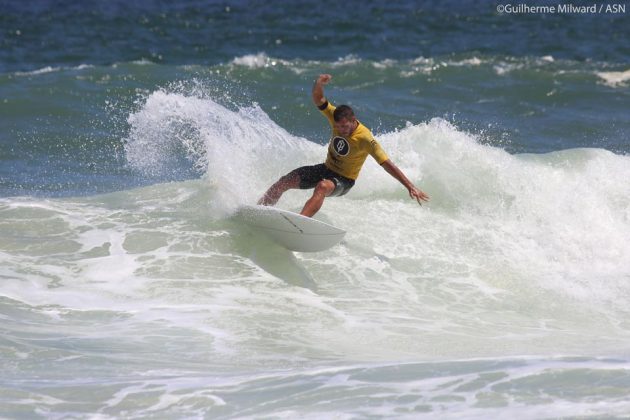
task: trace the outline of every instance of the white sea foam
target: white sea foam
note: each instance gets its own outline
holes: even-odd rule
[[[46,66],[46,67],[31,71],[25,72],[15,72],[14,74],[18,76],[29,76],[42,74],[59,71],[61,69],[60,67],[56,67]]]
[[[341,68],[356,65],[363,62],[371,63],[372,67],[379,70],[385,70],[394,67],[408,68],[408,70],[401,70],[402,77],[410,77],[418,73],[429,74],[438,69],[445,67],[475,67],[491,62],[483,58],[474,57],[462,59],[439,59],[420,57],[410,60],[404,60],[386,59],[378,61],[367,61],[356,55],[351,54],[346,56],[337,58],[337,60],[328,64],[334,68]],[[271,57],[262,52],[257,54],[250,54],[234,58],[230,63],[232,65],[242,66],[254,69],[274,67],[278,65],[282,65],[297,74],[301,74],[311,68],[321,68],[324,63],[316,60],[293,60],[289,61]]]
[[[81,64],[82,65],[71,67],[57,67],[47,66],[36,70],[24,72],[20,71],[13,73],[14,75],[19,76],[32,76],[45,74],[50,73],[67,70],[82,70],[91,68],[95,67],[93,65]]]
[[[260,53],[253,55],[251,54],[239,57],[233,58],[232,63],[236,65],[240,65],[252,68],[257,68],[266,67],[270,65],[272,60],[264,53]]]
[[[439,119],[378,136],[385,149],[410,178],[433,197],[424,211],[406,197],[406,190],[369,159],[356,186],[345,198],[326,200],[322,215],[349,229],[347,245],[327,255],[325,266],[305,255],[298,258],[322,288],[333,287],[316,279],[335,278],[335,297],[328,309],[320,308],[309,297],[305,306],[334,323],[353,326],[351,335],[346,328],[314,331],[310,346],[315,352],[327,351],[319,345],[333,339],[342,352],[370,358],[386,358],[395,346],[403,354],[433,352],[423,344],[409,346],[396,341],[406,336],[397,319],[423,319],[433,313],[449,313],[447,322],[415,323],[415,328],[434,335],[432,343],[443,341],[448,322],[461,323],[465,319],[448,311],[449,303],[455,302],[467,316],[484,308],[493,308],[506,298],[518,307],[529,306],[538,314],[533,318],[516,310],[510,329],[513,351],[521,347],[526,336],[530,350],[536,352],[559,344],[547,334],[574,318],[582,318],[583,328],[606,330],[614,336],[615,325],[604,326],[607,316],[618,317],[625,312],[625,289],[630,251],[625,239],[630,233],[628,221],[628,185],[618,181],[630,176],[626,157],[599,150],[577,150],[541,155],[511,155],[500,149],[480,144],[476,138]],[[294,137],[275,124],[257,107],[231,111],[209,100],[158,91],[150,96],[141,110],[129,119],[132,126],[127,155],[134,166],[152,171],[173,154],[164,152],[181,140],[169,130],[170,123],[192,122],[200,136],[187,156],[204,168],[204,182],[212,183],[210,213],[227,214],[237,203],[252,202],[280,175],[297,166],[324,160],[325,148]],[[593,308],[598,315],[585,318],[570,308],[559,318],[550,308],[557,299],[577,300]],[[484,339],[471,346],[487,347],[482,343],[491,336],[495,340],[507,333],[497,320],[478,318]],[[279,205],[291,209],[298,209],[308,193],[288,192]],[[350,311],[337,304],[346,292],[362,300]],[[446,296],[426,305],[426,293]],[[570,346],[583,346],[591,340],[577,339]],[[262,311],[267,304],[263,298],[257,311]],[[380,313],[378,321],[371,319],[370,313]],[[590,226],[589,234],[583,234],[583,226]]]
[[[297,159],[306,162],[307,158],[301,155],[308,151],[313,152],[323,148],[303,139],[296,139],[271,121],[258,106],[231,111],[211,100],[158,91],[148,97],[142,109],[129,117],[131,129],[126,149],[128,159],[132,166],[150,175],[165,174],[177,165],[178,150],[184,149],[179,155],[189,160],[194,168],[205,175],[209,185],[222,185],[217,193],[222,195],[220,201],[229,208],[252,199],[255,193],[251,186],[262,187],[255,182],[264,174],[274,173],[278,176],[291,169],[293,156],[297,155]],[[223,195],[229,190],[230,197]]]
[[[231,111],[209,99],[157,90],[129,118],[131,128],[127,142],[127,156],[131,166],[150,175],[168,173],[183,156],[203,174],[201,180],[152,186],[135,192],[114,194],[88,206],[57,202],[51,217],[65,221],[59,228],[72,240],[66,244],[28,244],[24,252],[37,253],[40,246],[58,246],[63,269],[58,271],[49,260],[27,257],[31,266],[38,267],[32,294],[14,282],[8,297],[40,305],[50,299],[81,310],[92,306],[128,309],[128,299],[143,299],[147,308],[178,307],[183,302],[214,301],[217,307],[234,307],[230,320],[237,341],[252,339],[246,331],[254,313],[268,319],[258,328],[268,332],[256,337],[268,351],[286,345],[281,337],[297,334],[313,355],[342,354],[365,360],[441,355],[462,356],[448,344],[457,336],[467,343],[466,354],[493,354],[496,341],[502,340],[501,354],[544,353],[557,348],[588,351],[593,345],[614,347],[626,333],[621,324],[626,314],[630,219],[628,158],[598,149],[573,150],[543,155],[513,155],[485,144],[440,118],[377,136],[385,149],[411,180],[433,197],[422,209],[408,197],[405,189],[370,159],[352,191],[343,198],[327,200],[319,216],[348,230],[346,243],[320,256],[302,255],[289,259],[229,222],[230,212],[241,203],[254,202],[277,177],[300,165],[323,161],[326,148],[288,134],[256,106]],[[299,272],[305,272],[317,283],[318,295],[307,289],[278,295],[276,288],[290,286]],[[278,204],[285,209],[300,209],[309,192],[291,190]],[[9,254],[8,277],[18,276],[25,257]],[[41,293],[52,278],[61,279],[65,287]],[[419,342],[407,340],[411,331],[422,331],[427,339]],[[274,320],[290,318],[294,322],[278,326]],[[203,324],[190,324],[191,328],[205,330]],[[92,302],[84,293],[95,292]]]
[[[611,72],[596,72],[596,75],[603,80],[604,84],[613,87],[619,87],[626,86],[630,80],[630,69],[625,71]]]
[[[443,59],[419,57],[415,59],[402,62],[398,61],[395,64],[403,68],[400,73],[401,77],[407,78],[412,77],[418,74],[430,75],[434,72],[441,69],[451,67],[476,67],[493,62],[492,61],[484,58],[476,57],[461,59],[443,58]],[[394,63],[389,63],[389,66],[393,65]]]
[[[336,61],[331,63],[332,68],[333,67],[340,67],[344,66],[353,65],[361,62],[362,60],[360,57],[354,54],[350,54],[343,57],[339,57]]]
[[[283,65],[288,66],[293,69],[297,69],[294,62],[283,60],[282,59],[269,57],[266,53],[262,53],[255,54],[250,54],[239,57],[234,58],[230,64],[248,67],[253,69],[260,68],[273,67],[279,65]]]
[[[279,369],[255,372],[208,375],[207,371],[192,375],[180,369],[156,369],[141,376],[115,377],[104,383],[76,379],[61,381],[64,390],[73,390],[73,399],[49,387],[32,393],[24,390],[36,387],[36,381],[23,380],[14,392],[25,397],[10,405],[21,408],[30,404],[58,413],[96,412],[100,417],[117,414],[144,416],[156,415],[186,417],[248,417],[252,415],[278,418],[298,416],[302,418],[354,418],[368,415],[407,419],[440,418],[455,419],[463,417],[477,419],[504,417],[533,418],[587,415],[602,416],[623,416],[630,407],[625,395],[628,391],[628,363],[620,360],[556,358],[519,358],[515,359],[491,359],[455,360],[441,363],[387,364],[354,364],[293,369]],[[98,405],[87,395],[96,395],[104,402]]]
[[[341,57],[331,62],[324,62],[317,60],[305,60],[299,59],[287,60],[270,56],[263,51],[256,54],[249,54],[233,58],[228,64],[230,67],[239,66],[254,69],[281,67],[299,75],[309,72],[316,72],[329,67],[337,70],[366,63],[378,71],[386,71],[393,68],[398,69],[398,74],[403,78],[412,78],[419,75],[430,77],[443,70],[450,68],[489,68],[498,76],[506,76],[518,71],[544,71],[554,76],[561,76],[567,74],[596,75],[603,84],[616,88],[627,86],[630,79],[630,71],[605,71],[606,65],[599,63],[593,63],[586,65],[569,60],[559,60],[550,55],[517,58],[513,57],[483,56],[462,57],[452,56],[425,57],[421,56],[413,59],[384,59],[376,61],[369,60],[353,54]]]

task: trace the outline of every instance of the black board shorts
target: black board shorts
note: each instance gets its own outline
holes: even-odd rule
[[[313,188],[322,180],[326,179],[330,180],[335,184],[335,188],[329,196],[341,196],[347,193],[354,185],[355,181],[349,178],[340,175],[326,167],[325,164],[317,164],[319,165],[305,166],[295,169],[292,173],[297,174],[300,178],[299,189],[309,189]]]

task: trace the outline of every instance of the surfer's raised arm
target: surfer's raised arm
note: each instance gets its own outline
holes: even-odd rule
[[[312,91],[312,95],[313,101],[317,107],[322,105],[326,102],[326,98],[324,97],[323,86],[327,84],[333,77],[329,74],[320,74],[316,80],[313,86]]]

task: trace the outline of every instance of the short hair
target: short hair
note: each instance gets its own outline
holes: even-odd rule
[[[355,117],[354,113],[351,107],[347,105],[339,105],[335,110],[333,114],[334,121],[337,122],[341,121],[343,119],[349,119],[349,120]]]

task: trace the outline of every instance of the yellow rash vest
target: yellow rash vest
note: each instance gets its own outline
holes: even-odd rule
[[[345,138],[338,133],[334,126],[334,121],[333,114],[336,108],[329,101],[320,108],[321,113],[328,119],[332,129],[332,136],[329,145],[327,158],[325,164],[327,168],[347,178],[356,180],[368,154],[372,156],[377,162],[380,165],[389,158],[380,145],[374,138],[370,130],[359,122],[356,128],[348,138]]]

